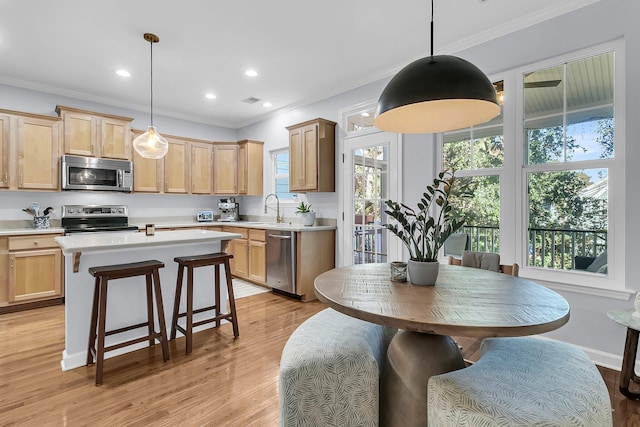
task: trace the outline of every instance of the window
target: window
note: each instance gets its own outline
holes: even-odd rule
[[[273,173],[273,186],[274,192],[281,201],[297,201],[297,193],[293,193],[289,192],[289,149],[282,149],[280,150],[272,151]]]
[[[451,198],[451,205],[455,207],[454,216],[462,219],[466,222],[463,229],[471,238],[471,250],[477,251],[499,253],[500,247],[500,175],[502,171],[504,159],[503,134],[503,118],[501,114],[489,122],[479,126],[443,133],[443,160],[445,168],[454,170],[456,179]],[[502,82],[494,83],[496,87],[501,86]]]
[[[524,74],[524,115],[523,126],[525,149],[524,179],[527,184],[527,207],[528,225],[526,266],[565,270],[578,269],[600,274],[609,273],[606,265],[594,271],[576,263],[577,257],[606,257],[608,243],[608,177],[615,151],[614,112],[614,52],[608,52]]]
[[[621,63],[622,42],[613,42],[504,73],[495,85],[500,99],[504,100],[501,116],[485,124],[442,134],[441,154],[444,168],[454,168],[457,180],[452,205],[465,220],[465,229],[472,237],[472,249],[498,253],[510,262],[512,258],[521,265],[520,275],[544,281],[604,289],[624,289],[624,181],[623,88],[615,83],[624,81]]]

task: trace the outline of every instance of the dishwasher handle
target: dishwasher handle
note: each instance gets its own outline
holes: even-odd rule
[[[279,235],[269,234],[268,237],[278,239],[287,240],[291,240],[291,236]]]

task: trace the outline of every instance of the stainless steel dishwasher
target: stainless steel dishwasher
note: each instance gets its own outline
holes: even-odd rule
[[[267,262],[267,285],[276,290],[282,291],[296,295],[296,236],[294,231],[278,230],[266,230],[267,238],[266,254]]]

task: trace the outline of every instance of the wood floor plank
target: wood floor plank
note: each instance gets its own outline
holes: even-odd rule
[[[234,340],[231,325],[194,334],[193,354],[186,356],[183,337],[170,343],[171,361],[163,363],[160,348],[143,349],[105,361],[104,384],[98,388],[94,384],[94,367],[82,367],[63,373],[59,367],[64,344],[64,306],[56,306],[0,315],[0,426],[122,426],[244,426],[269,427],[278,425],[278,372],[281,353],[287,339],[300,323],[326,307],[318,302],[304,303],[278,295],[265,293],[237,300],[240,337]],[[640,427],[640,401],[629,401],[617,391],[619,372],[604,368],[599,368],[610,392],[616,427]],[[475,360],[479,357],[480,339],[456,337],[466,359]]]

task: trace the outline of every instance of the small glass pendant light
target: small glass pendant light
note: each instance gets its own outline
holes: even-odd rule
[[[150,113],[151,123],[146,132],[134,139],[133,144],[135,151],[142,157],[150,159],[159,159],[165,156],[168,151],[168,143],[166,139],[156,131],[153,121],[153,43],[159,43],[159,38],[155,34],[145,33],[143,38],[150,43],[151,49],[151,106]]]

